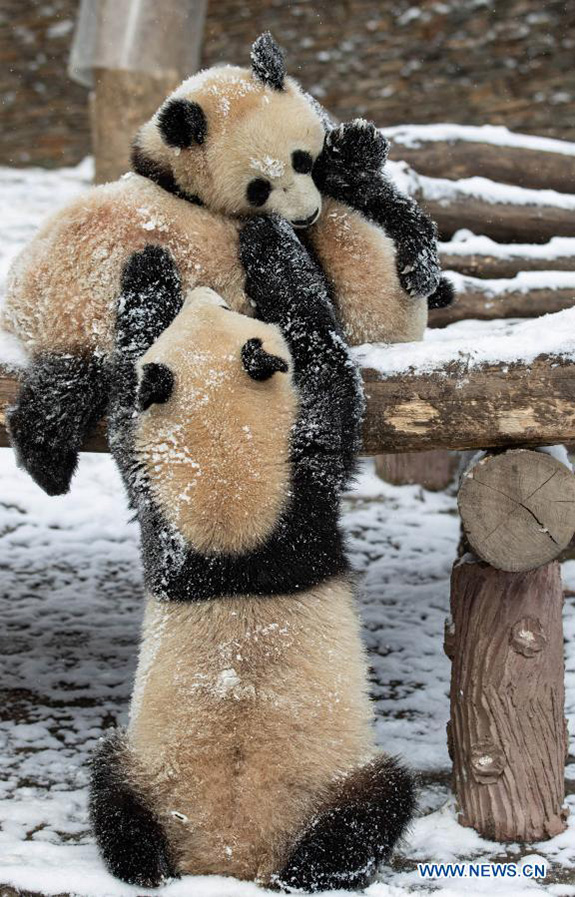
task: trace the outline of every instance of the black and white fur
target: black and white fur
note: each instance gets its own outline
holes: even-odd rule
[[[339,521],[339,497],[353,470],[364,406],[360,380],[334,317],[322,274],[286,224],[272,219],[255,219],[243,229],[241,251],[247,274],[247,289],[264,329],[236,346],[232,387],[248,388],[272,427],[275,420],[264,389],[294,389],[297,412],[290,439],[287,503],[259,550],[233,554],[194,550],[168,520],[153,484],[154,472],[138,448],[138,432],[170,411],[169,353],[153,361],[154,341],[168,322],[160,315],[138,314],[139,296],[146,296],[146,266],[132,265],[124,279],[110,416],[113,449],[142,529],[142,550],[149,601],[130,726],[126,734],[114,734],[98,749],[93,765],[90,808],[93,827],[104,862],[117,877],[142,887],[154,887],[175,874],[229,874],[288,890],[355,889],[366,885],[410,822],[414,806],[413,778],[399,763],[375,751],[367,691],[367,665],[361,646]],[[244,325],[233,312],[218,309],[219,323],[228,333]],[[172,313],[182,305],[176,276],[168,279]],[[271,351],[276,328],[287,347]],[[175,371],[172,387],[176,396],[183,373]],[[273,475],[264,464],[261,476]]]

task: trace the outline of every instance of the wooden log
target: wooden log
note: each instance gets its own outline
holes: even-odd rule
[[[156,110],[165,98],[182,81],[178,71],[154,73],[139,71],[96,69],[94,73],[95,87],[90,104],[90,118],[92,130],[92,142],[95,161],[95,183],[102,183],[115,180],[130,169],[130,154],[132,141],[137,131]]]
[[[431,491],[438,491],[447,487],[453,479],[458,465],[458,455],[444,450],[437,450],[417,453],[385,454],[376,456],[375,463],[376,472],[381,479],[394,485],[409,485],[418,484]]]
[[[425,185],[412,193],[436,223],[442,240],[449,239],[457,230],[464,228],[484,234],[497,240],[543,243],[555,236],[575,236],[575,210],[543,202],[531,205],[489,201],[462,189],[455,181],[451,192],[443,196],[430,185]]]
[[[391,141],[390,160],[404,160],[419,173],[431,177],[458,179],[476,176],[533,189],[551,189],[561,192],[572,193],[575,182],[575,154],[530,149],[525,147],[500,145],[486,142],[466,140],[426,140],[423,136],[417,139],[417,146]]]
[[[502,278],[512,278],[521,272],[532,271],[575,271],[575,254],[545,258],[540,258],[514,252],[512,244],[506,244],[510,254],[504,257],[486,254],[472,253],[466,254],[449,250],[449,244],[443,244],[445,248],[440,251],[441,268],[474,277],[491,279]]]
[[[505,185],[483,178],[476,177],[455,181],[445,178],[433,178],[422,175],[412,169],[404,162],[391,171],[400,186],[422,205],[437,223],[441,240],[449,240],[456,231],[463,228],[505,242],[544,243],[557,236],[575,237],[575,195],[526,189],[512,185]]]
[[[368,455],[428,451],[436,449],[460,450],[535,445],[575,444],[575,364],[559,353],[539,356],[531,362],[497,363],[472,366],[467,356],[421,372],[415,369],[386,374],[365,366],[363,372],[367,402],[367,411],[363,434],[363,452]],[[0,446],[8,445],[4,417],[6,406],[15,400],[18,390],[17,374],[0,367]],[[107,451],[105,424],[101,423],[84,447],[85,451]]]
[[[450,306],[429,310],[429,327],[442,327],[457,321],[470,319],[491,320],[505,318],[529,318],[560,311],[575,305],[575,275],[574,285],[568,288],[536,286],[526,289],[525,279],[513,278],[507,280],[482,282],[480,278],[462,277],[460,284],[456,284],[456,298]],[[556,272],[549,272],[551,284]],[[545,278],[541,277],[539,282],[544,283]]]
[[[458,498],[458,505],[465,537],[474,553],[497,569],[509,572],[518,572],[532,570],[553,560],[567,547],[575,531],[575,476],[563,463],[546,453],[526,450],[515,450],[486,456],[466,469],[462,477]]]
[[[560,355],[541,355],[530,363],[498,363],[470,366],[465,358],[425,371],[407,371],[386,375],[365,368],[363,372],[367,399],[367,412],[364,428],[364,449],[367,454],[390,453],[443,449],[458,450],[569,443],[574,441],[571,435],[575,429],[575,366]]]
[[[445,651],[452,659],[450,700],[451,716],[448,734],[460,824],[473,827],[486,839],[507,842],[534,842],[552,837],[565,830],[567,812],[564,808],[564,770],[568,744],[564,707],[564,677],[562,611],[563,598],[559,563],[554,562],[533,571],[519,574],[505,573],[481,562],[469,563],[465,558],[454,565],[451,583],[451,620],[446,629]]]

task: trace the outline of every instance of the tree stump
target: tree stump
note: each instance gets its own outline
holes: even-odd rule
[[[575,476],[564,464],[546,453],[528,450],[514,450],[484,457],[463,474],[458,500],[464,534],[474,553],[497,569],[512,572],[532,570],[555,559],[568,545],[575,531]]]
[[[450,703],[451,717],[448,734],[460,823],[474,828],[484,837],[498,841],[532,842],[549,838],[565,830],[567,811],[562,808],[564,797],[564,770],[568,742],[564,708],[564,672],[562,618],[563,599],[559,563],[553,562],[534,571],[515,574],[499,571],[484,563],[459,561],[454,565],[451,583],[451,621],[446,630],[445,650],[452,660]]]
[[[432,491],[438,491],[447,487],[453,478],[458,464],[457,454],[442,450],[426,451],[428,452],[377,455],[375,461],[376,471],[380,478],[394,485],[419,484]]]

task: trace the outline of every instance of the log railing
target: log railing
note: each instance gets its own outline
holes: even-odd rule
[[[363,446],[365,454],[420,452],[436,449],[467,450],[488,447],[521,447],[575,442],[575,361],[567,361],[562,354],[543,354],[530,362],[494,363],[470,366],[468,359],[452,360],[427,370],[409,369],[390,374],[364,366],[363,374],[367,404]],[[5,409],[15,399],[18,389],[18,375],[0,367],[0,446],[9,445],[5,425]],[[103,421],[85,444],[84,451],[108,452]],[[413,344],[405,344],[405,352],[410,353]]]

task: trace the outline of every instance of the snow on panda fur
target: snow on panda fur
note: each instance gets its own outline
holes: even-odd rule
[[[361,383],[335,320],[321,273],[286,225],[267,218],[248,223],[241,237],[249,293],[260,321],[223,308],[223,299],[204,287],[192,291],[182,309],[178,282],[165,304],[170,314],[145,312],[149,266],[133,266],[121,303],[110,420],[112,446],[140,524],[148,604],[128,730],[111,734],[99,747],[93,762],[90,807],[93,827],[102,857],[114,875],[144,888],[181,873],[230,875],[288,889],[319,890],[360,887],[367,883],[403,832],[413,813],[414,788],[411,776],[397,761],[375,750],[366,662],[339,525],[339,498],[353,468],[363,410]]]
[[[327,132],[321,108],[284,72],[283,56],[268,33],[256,40],[252,52],[252,70],[228,66],[210,69],[185,81],[142,129],[134,145],[134,173],[112,184],[96,187],[50,219],[14,264],[2,324],[23,339],[33,358],[17,404],[7,416],[11,438],[21,463],[49,494],[67,492],[85,434],[103,412],[107,395],[106,359],[113,346],[115,306],[124,270],[133,254],[150,245],[167,249],[186,290],[199,285],[214,288],[237,312],[250,313],[238,251],[239,232],[246,217],[258,212],[279,214],[301,229],[300,234],[325,271],[344,332],[350,343],[407,341],[421,338],[427,319],[427,297],[434,293],[434,303],[449,297],[449,286],[439,278],[434,226],[414,202],[396,191],[380,173],[388,149],[384,138],[366,122],[355,122]]]

